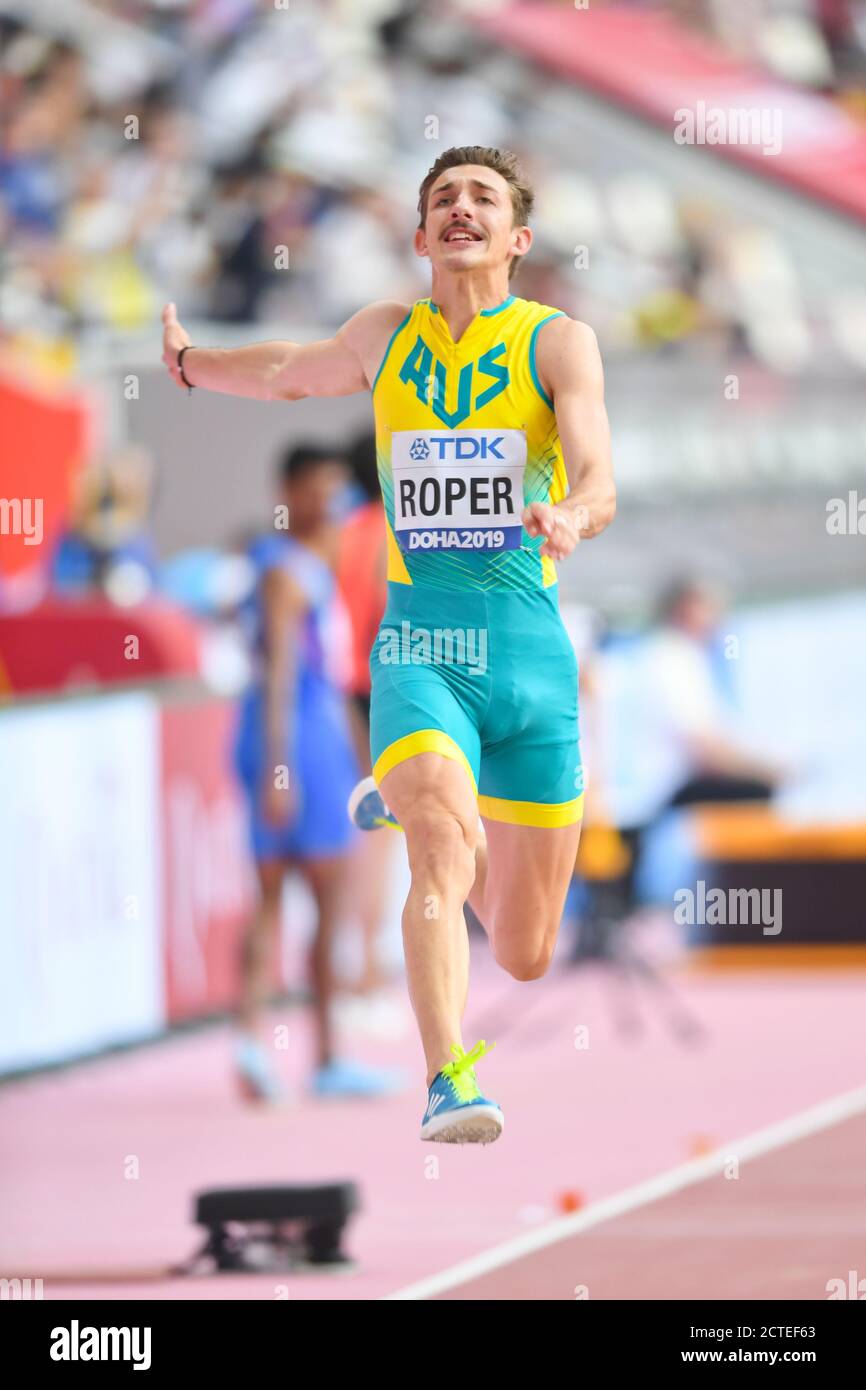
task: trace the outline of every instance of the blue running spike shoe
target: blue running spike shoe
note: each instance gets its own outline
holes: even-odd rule
[[[474,1072],[474,1063],[495,1045],[480,1041],[468,1054],[460,1045],[452,1045],[451,1050],[456,1060],[440,1070],[429,1087],[427,1107],[423,1117],[420,1135],[422,1140],[455,1143],[490,1143],[498,1138],[504,1128],[504,1114],[498,1105],[481,1094]]]
[[[374,779],[371,775],[359,782],[354,789],[347,804],[349,818],[361,830],[373,830],[385,826],[400,830],[401,826],[385,804]]]

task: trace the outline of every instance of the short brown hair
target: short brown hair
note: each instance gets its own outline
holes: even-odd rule
[[[500,174],[509,185],[513,212],[513,226],[527,225],[532,212],[535,196],[520,167],[516,154],[490,147],[467,146],[450,148],[442,153],[428,172],[420,186],[418,208],[420,220],[419,228],[423,230],[426,222],[428,200],[431,187],[440,174],[448,168],[469,164],[485,166]],[[516,255],[511,258],[509,269],[509,280],[514,275],[522,258]]]

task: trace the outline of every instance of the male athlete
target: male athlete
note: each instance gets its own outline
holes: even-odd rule
[[[492,1142],[504,1127],[501,1107],[481,1094],[473,1068],[488,1044],[464,1051],[460,1029],[468,988],[469,945],[462,905],[468,900],[487,933],[496,961],[519,981],[543,976],[551,958],[578,846],[583,796],[578,730],[576,659],[559,615],[555,562],[609,525],[616,508],[601,362],[593,331],[554,308],[511,295],[509,279],[530,248],[533,195],[511,153],[473,146],[449,149],[438,158],[421,185],[414,251],[432,262],[432,294],[410,305],[381,300],[357,312],[330,339],[306,345],[276,341],[226,351],[193,347],[170,304],[166,307],[163,359],[176,383],[271,401],[373,392],[379,473],[388,524],[388,603],[371,657],[371,754],[376,792],[358,787],[353,809],[360,824],[398,823],[405,833],[412,876],[402,926],[408,985],[426,1059],[428,1096],[420,1137],[445,1142]]]

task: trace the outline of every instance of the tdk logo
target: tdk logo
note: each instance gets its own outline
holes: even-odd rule
[[[420,438],[415,439],[409,451],[410,457],[416,461],[424,461],[429,455],[431,447],[434,451],[434,457],[440,461],[462,461],[492,458],[505,461],[498,447],[503,441],[503,435],[490,439],[486,437],[477,438],[471,435],[432,436],[428,442]]]

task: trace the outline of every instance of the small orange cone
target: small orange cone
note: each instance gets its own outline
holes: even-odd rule
[[[568,1213],[576,1211],[584,1207],[586,1203],[584,1195],[580,1192],[573,1190],[566,1190],[559,1194],[557,1201],[557,1205],[559,1212]]]
[[[687,1146],[690,1157],[697,1158],[714,1152],[718,1146],[716,1140],[711,1136],[704,1134],[696,1134],[689,1137]]]

